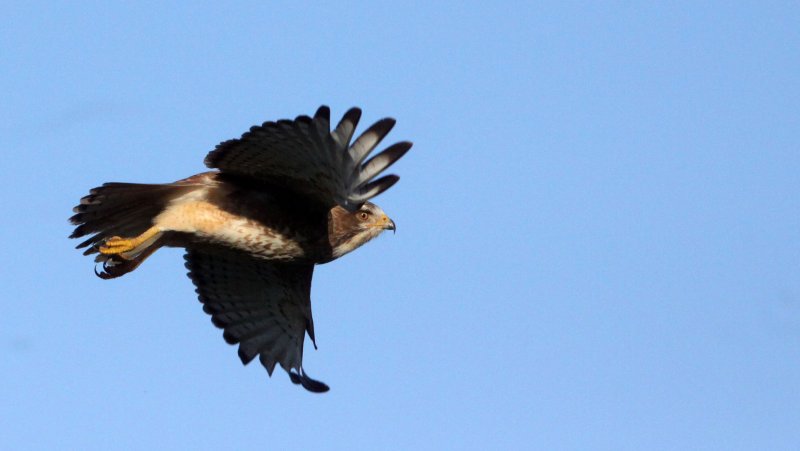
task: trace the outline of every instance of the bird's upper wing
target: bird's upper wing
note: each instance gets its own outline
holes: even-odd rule
[[[397,175],[387,175],[375,180],[377,176],[406,153],[412,145],[409,141],[394,144],[364,163],[368,155],[390,131],[395,123],[395,119],[385,118],[375,123],[350,144],[353,135],[361,115],[361,109],[353,108],[347,112],[334,130],[330,131],[330,109],[322,105],[312,118],[302,115],[293,120],[282,120],[253,127],[240,138],[223,142],[207,155],[204,163],[211,168],[217,168],[224,174],[231,174],[280,185],[310,198],[327,209],[337,204],[354,212],[365,202],[383,192],[399,180]]]
[[[294,383],[302,385],[310,391],[323,392],[328,390],[328,386],[305,375],[302,365],[304,340],[306,331],[314,342],[314,332],[310,301],[310,290],[313,268],[313,264],[300,264],[280,263],[252,257],[244,253],[217,246],[190,247],[185,257],[188,274],[194,283],[205,312],[211,315],[213,324],[224,330],[223,337],[230,344],[239,344],[239,356],[245,365],[258,356],[271,377],[276,363],[286,370]]]

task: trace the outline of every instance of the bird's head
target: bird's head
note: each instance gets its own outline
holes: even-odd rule
[[[358,210],[351,212],[339,206],[332,208],[329,217],[329,239],[332,249],[333,258],[337,258],[359,247],[380,234],[386,230],[396,231],[395,223],[385,214],[381,208],[370,202],[366,202]]]

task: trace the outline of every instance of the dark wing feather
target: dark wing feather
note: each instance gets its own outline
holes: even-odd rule
[[[365,163],[366,158],[390,131],[395,123],[395,119],[388,118],[378,121],[357,138],[351,147],[350,143],[362,112],[356,107],[348,111],[334,130],[330,131],[330,109],[322,105],[313,117],[301,116],[292,121],[266,122],[260,126],[253,127],[240,138],[223,142],[207,155],[205,162],[208,167],[219,169],[222,173],[246,177],[271,183],[276,183],[305,196],[322,205],[326,210],[338,204],[351,211],[357,210],[364,202],[386,190],[398,180],[397,176],[387,176],[377,180],[373,179],[404,155],[413,145],[409,142],[401,142],[391,146]]]
[[[299,264],[279,263],[255,258],[243,253],[217,246],[206,246],[195,248],[188,248],[185,257],[189,276],[194,283],[205,312],[211,315],[213,324],[224,330],[223,337],[230,344],[239,344],[239,356],[245,365],[258,356],[271,377],[277,363],[291,375],[292,381],[300,383],[309,390],[318,392],[327,391],[327,385],[309,378],[302,369],[303,347],[306,331],[314,342],[314,332],[310,301],[310,290],[313,264]]]

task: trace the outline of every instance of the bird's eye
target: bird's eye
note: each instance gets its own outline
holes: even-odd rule
[[[367,212],[363,211],[359,213],[358,217],[362,220],[367,220],[367,219],[369,215]]]

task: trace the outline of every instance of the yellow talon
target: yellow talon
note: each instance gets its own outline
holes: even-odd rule
[[[134,238],[123,238],[116,236],[108,238],[103,245],[98,248],[100,253],[106,255],[118,255],[135,250],[144,243],[152,239],[161,233],[157,227],[152,227],[142,234]]]
[[[117,254],[123,252],[129,251],[136,247],[135,239],[124,239],[120,237],[115,237],[108,238],[104,245],[99,247],[100,253],[108,255],[111,254]]]

